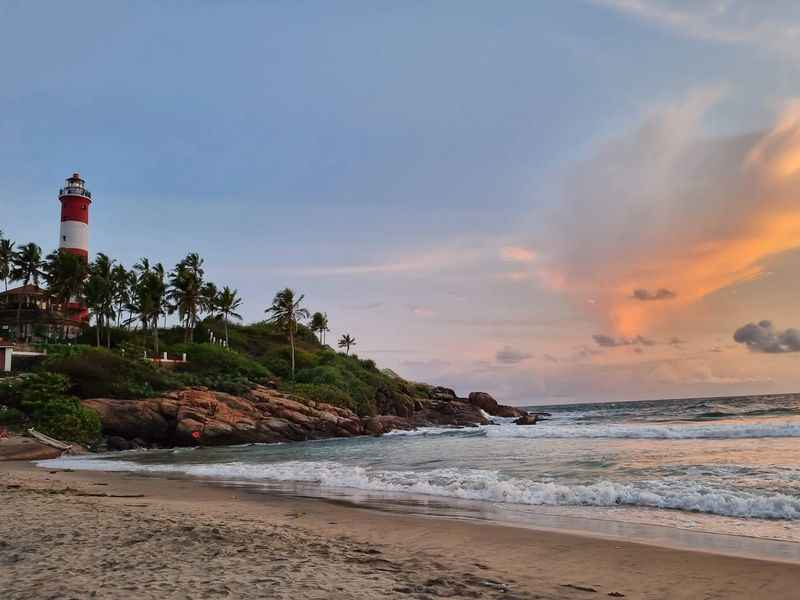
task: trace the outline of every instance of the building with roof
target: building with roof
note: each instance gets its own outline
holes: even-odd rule
[[[75,339],[88,324],[88,312],[83,303],[77,301],[61,306],[52,301],[41,287],[29,284],[0,292],[0,338],[5,338],[18,342],[30,342],[67,339]],[[77,172],[65,180],[65,184],[59,191],[59,201],[61,205],[61,214],[58,246],[60,250],[74,254],[88,261],[89,251],[89,208],[91,204],[91,193],[86,189],[84,181]]]

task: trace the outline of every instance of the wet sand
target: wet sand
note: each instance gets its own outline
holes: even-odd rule
[[[3,599],[66,598],[438,598],[516,598],[565,599],[615,597],[650,599],[740,599],[793,597],[800,585],[800,564],[764,561],[673,549],[621,541],[467,521],[388,513],[316,500],[256,494],[242,488],[223,488],[185,479],[163,479],[125,473],[50,471],[35,468],[29,463],[0,463],[0,587]]]

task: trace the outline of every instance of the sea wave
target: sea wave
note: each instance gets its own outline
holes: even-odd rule
[[[800,421],[795,420],[790,422],[776,423],[756,423],[697,425],[681,424],[659,425],[619,424],[595,425],[551,425],[546,422],[531,426],[501,425],[483,427],[488,437],[529,438],[611,438],[634,439],[732,439],[755,438],[789,438],[800,437]]]
[[[434,496],[529,505],[587,506],[604,507],[624,506],[669,509],[726,516],[769,519],[800,520],[800,498],[782,494],[757,494],[741,490],[721,489],[682,479],[625,483],[605,481],[589,484],[571,484],[528,480],[503,476],[497,471],[451,468],[417,471],[374,470],[359,466],[350,466],[331,461],[290,461],[278,463],[160,464],[142,464],[131,461],[79,457],[42,461],[38,464],[45,467],[111,471],[132,471],[156,473],[183,473],[187,475],[232,481],[307,483],[329,488],[347,488],[369,491]]]

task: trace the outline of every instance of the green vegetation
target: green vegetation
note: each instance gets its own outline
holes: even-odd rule
[[[41,366],[42,371],[66,376],[69,392],[83,398],[115,398],[132,399],[150,397],[159,392],[183,386],[183,381],[173,373],[167,370],[158,368],[151,363],[138,357],[129,357],[120,352],[113,352],[103,348],[95,348],[88,346],[78,346],[66,353],[49,354],[48,358]]]
[[[88,309],[92,323],[74,345],[45,344],[49,356],[15,387],[6,389],[6,403],[0,396],[0,423],[35,422],[48,433],[78,441],[92,438],[94,423],[75,399],[98,397],[128,399],[143,398],[187,386],[200,386],[241,395],[257,384],[271,385],[308,401],[324,402],[353,410],[360,415],[410,410],[416,397],[429,397],[431,388],[406,381],[390,371],[379,371],[374,362],[349,354],[357,340],[348,332],[338,340],[339,353],[324,343],[330,328],[326,312],[310,312],[304,305],[304,296],[287,287],[277,292],[262,322],[239,326],[242,301],[236,290],[224,285],[221,289],[205,278],[204,260],[197,253],[190,253],[170,271],[144,257],[129,270],[103,253],[89,264],[74,255],[57,250],[42,261],[40,248],[32,243],[18,248],[0,235],[0,280],[38,284],[42,278],[46,283],[45,297],[65,314],[79,299]],[[173,361],[164,365],[149,360],[166,352]],[[178,325],[168,328],[165,321],[174,314]],[[174,361],[185,354],[188,362]]]
[[[52,373],[40,373],[21,377],[3,380],[0,384],[0,401],[6,408],[0,414],[0,418],[10,425],[35,427],[39,431],[56,438],[90,445],[99,439],[101,428],[100,419],[96,413],[82,407],[78,398],[67,393],[69,382],[64,376]]]

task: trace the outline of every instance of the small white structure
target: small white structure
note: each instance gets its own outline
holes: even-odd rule
[[[7,372],[11,372],[11,367],[13,351],[13,346],[10,345],[0,344],[0,371]]]

